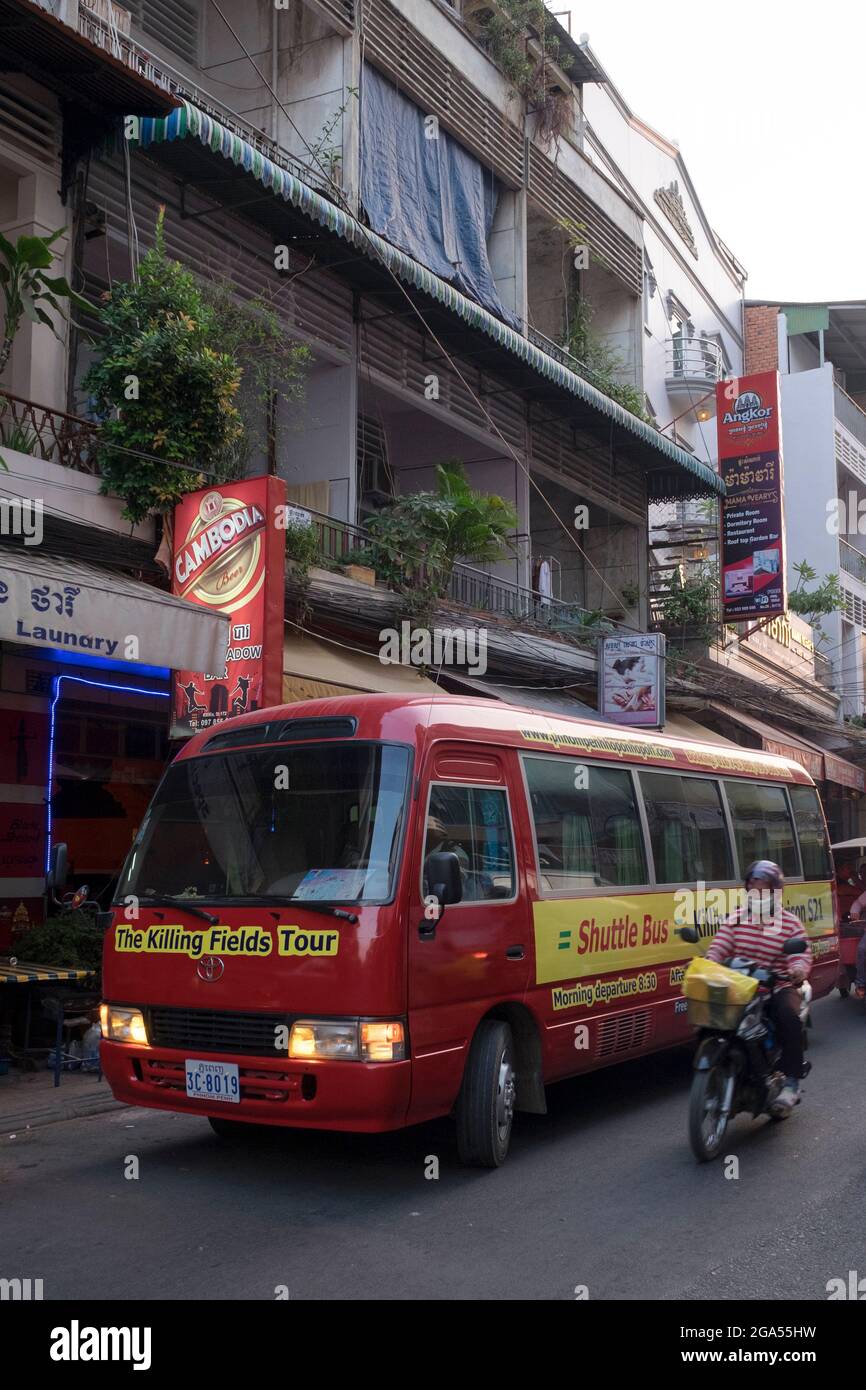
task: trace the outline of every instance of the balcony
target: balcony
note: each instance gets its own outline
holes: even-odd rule
[[[102,14],[80,0],[78,24],[80,33],[92,43],[136,73],[174,97],[191,103],[228,128],[273,163],[288,170],[296,177],[327,197],[331,197],[333,190],[326,176],[319,170],[300,160],[273,141],[270,136],[235,111],[221,103],[216,105],[213,97],[194,83],[188,76],[177,71],[162,59],[158,59],[128,34],[110,26]],[[342,0],[332,0],[335,9],[340,9]]]
[[[840,537],[839,541],[840,551],[840,566],[847,574],[851,575],[866,587],[866,554],[858,550]]]
[[[92,421],[41,405],[3,390],[0,394],[0,446],[94,476],[99,472],[96,462],[97,429]]]
[[[577,605],[542,596],[538,592],[493,575],[470,565],[457,563],[451,576],[447,600],[463,607],[507,620],[535,625],[580,641],[594,640],[602,630],[615,631],[622,625],[607,619],[599,619],[598,615]],[[362,556],[370,544],[370,535],[362,528],[305,508],[311,515],[318,534],[320,551],[325,563],[344,564],[350,555]]]
[[[665,341],[665,384],[669,395],[682,398],[692,404],[694,417],[702,422],[715,415],[715,386],[724,376],[724,359],[720,345],[711,339],[674,337]]]

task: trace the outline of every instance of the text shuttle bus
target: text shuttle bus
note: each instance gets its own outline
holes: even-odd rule
[[[243,1137],[246,1122],[348,1131],[386,1131],[454,1113],[462,1159],[492,1167],[506,1156],[514,1109],[544,1113],[546,1084],[684,1042],[691,1036],[680,986],[688,957],[704,950],[753,859],[779,861],[786,876],[785,904],[799,916],[812,943],[815,995],[830,991],[838,970],[832,875],[824,816],[810,776],[799,764],[751,750],[630,731],[471,698],[364,695],[305,702],[240,717],[192,738],[167,769],[129,855],[105,943],[102,1062],[113,1092],[121,1101],[207,1117],[219,1133]],[[698,924],[702,944],[686,946],[674,928]]]

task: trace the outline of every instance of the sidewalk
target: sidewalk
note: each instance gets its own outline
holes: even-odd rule
[[[98,1080],[95,1072],[62,1072],[59,1088],[53,1086],[53,1073],[46,1068],[33,1072],[22,1072],[13,1068],[8,1075],[0,1077],[0,1138],[24,1130],[64,1120],[96,1114],[104,1111],[123,1108],[121,1103],[114,1100],[107,1082]]]

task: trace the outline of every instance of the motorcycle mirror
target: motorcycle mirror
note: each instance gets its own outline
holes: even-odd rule
[[[685,941],[692,944],[697,944],[700,940],[700,936],[697,930],[691,927],[675,928],[675,934],[679,936]]]
[[[785,942],[782,949],[784,954],[794,955],[804,953],[808,948],[808,941],[802,937],[798,938],[794,937]]]

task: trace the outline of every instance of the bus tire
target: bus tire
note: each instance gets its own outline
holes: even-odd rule
[[[501,1166],[507,1155],[511,1137],[516,1091],[513,1038],[509,1024],[497,1019],[484,1019],[478,1027],[470,1049],[456,1110],[458,1154],[462,1162],[467,1165],[493,1168]]]

